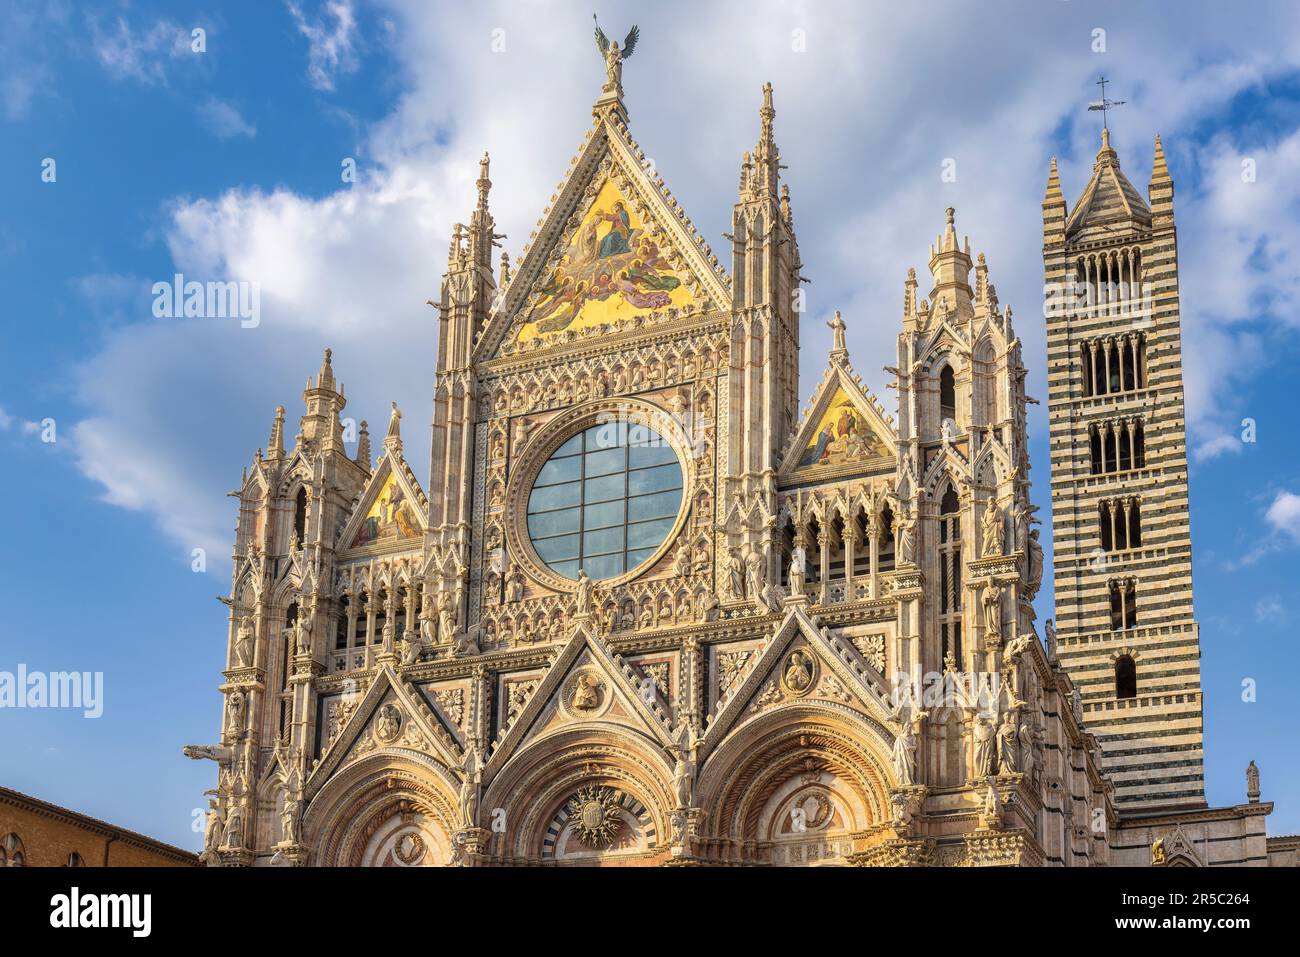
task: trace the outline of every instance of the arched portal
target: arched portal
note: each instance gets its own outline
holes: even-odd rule
[[[483,814],[498,822],[480,822],[494,831],[489,853],[492,862],[567,865],[641,865],[658,863],[666,856],[670,824],[672,767],[661,744],[646,735],[612,722],[593,721],[549,735],[526,746],[495,773],[482,799]]]
[[[698,789],[706,817],[701,832],[707,856],[723,861],[801,865],[840,863],[869,844],[875,834],[888,829],[891,735],[882,725],[848,707],[827,702],[811,701],[774,707],[733,731],[706,760]]]
[[[368,755],[332,777],[310,801],[304,821],[305,843],[314,850],[310,862],[313,866],[438,866],[454,862],[453,835],[457,827],[457,785],[452,772],[428,756],[407,751],[390,750]]]

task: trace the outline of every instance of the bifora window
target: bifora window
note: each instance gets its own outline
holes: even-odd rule
[[[599,424],[571,437],[552,454],[538,474],[529,497],[527,520],[529,537],[540,559],[556,573],[575,580],[583,568],[593,580],[611,579],[632,570],[651,557],[670,534],[680,509],[683,495],[683,471],[676,452],[658,432],[646,426],[621,422]]]

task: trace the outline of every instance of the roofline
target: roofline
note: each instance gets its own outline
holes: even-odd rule
[[[63,807],[0,785],[0,803],[30,810],[42,815],[71,824],[96,833],[101,836],[149,850],[196,865],[198,861],[197,854],[145,835]]]

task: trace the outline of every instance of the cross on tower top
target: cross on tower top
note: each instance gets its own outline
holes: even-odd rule
[[[1125,101],[1120,101],[1110,100],[1106,98],[1106,85],[1109,81],[1102,75],[1097,82],[1101,89],[1101,99],[1091,102],[1088,107],[1088,111],[1099,111],[1103,112],[1103,130],[1108,129],[1108,110],[1120,105],[1124,105]]]

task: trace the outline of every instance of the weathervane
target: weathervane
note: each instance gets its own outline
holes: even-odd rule
[[[607,79],[602,92],[621,95],[621,62],[632,55],[639,37],[639,28],[634,24],[626,36],[621,48],[616,40],[611,42],[600,28],[595,13],[592,20],[596,23],[595,36],[598,48],[605,61],[607,73]]]
[[[1109,81],[1102,75],[1096,83],[1101,87],[1101,99],[1090,103],[1088,107],[1088,111],[1099,111],[1103,112],[1103,129],[1108,129],[1108,110],[1120,105],[1124,105],[1125,101],[1118,101],[1106,99],[1105,90],[1106,85]]]

